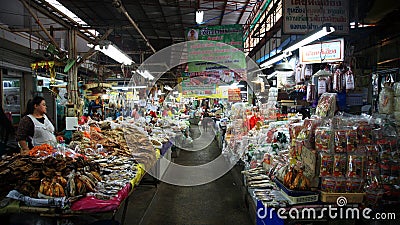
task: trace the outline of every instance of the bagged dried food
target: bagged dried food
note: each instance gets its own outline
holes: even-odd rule
[[[394,110],[394,93],[393,88],[385,86],[387,87],[383,87],[380,94],[379,95],[379,103],[378,101],[379,106],[378,107],[379,113],[384,114],[392,114]]]

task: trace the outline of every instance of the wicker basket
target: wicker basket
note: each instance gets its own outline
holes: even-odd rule
[[[336,203],[338,198],[340,197],[344,197],[347,199],[347,203],[362,203],[365,195],[365,193],[330,193],[322,191],[321,192],[321,200],[322,202],[331,203]]]

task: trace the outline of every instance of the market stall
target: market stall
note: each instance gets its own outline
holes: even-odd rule
[[[374,115],[354,115],[343,113],[337,113],[337,93],[326,93],[321,95],[313,116],[303,119],[301,114],[282,121],[270,120],[271,115],[269,110],[260,110],[261,113],[266,112],[261,118],[257,125],[249,130],[247,126],[256,112],[251,111],[251,107],[244,105],[233,107],[231,113],[232,122],[228,126],[226,144],[223,152],[231,154],[232,161],[239,158],[245,162],[245,168],[242,172],[243,178],[243,184],[246,188],[247,201],[255,211],[249,211],[257,222],[285,221],[275,215],[271,217],[260,217],[259,212],[265,208],[285,208],[287,213],[291,208],[320,209],[336,203],[339,197],[343,198],[349,206],[353,206],[360,209],[367,207],[373,210],[392,210],[393,206],[400,204],[398,163],[399,135],[393,109],[391,105],[394,97],[382,97],[380,114]],[[387,93],[394,93],[387,89]],[[393,85],[398,88],[397,84]]]
[[[150,171],[160,156],[167,153],[171,146],[170,137],[166,133],[153,130],[152,135],[135,125],[134,121],[126,120],[124,121],[104,121],[100,122],[90,121],[73,133],[72,141],[68,145],[60,138],[56,149],[46,144],[34,148],[26,155],[16,154],[12,156],[3,157],[0,165],[2,185],[1,184],[2,206],[0,210],[1,214],[36,213],[45,216],[64,218],[89,214],[107,215],[111,218],[140,182],[146,171]]]

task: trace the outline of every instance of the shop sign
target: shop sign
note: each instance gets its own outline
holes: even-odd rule
[[[246,64],[246,60],[243,51],[243,29],[242,25],[236,24],[231,25],[211,26],[187,29],[187,40],[201,40],[214,41],[212,42],[189,42],[188,45],[188,68],[188,72],[199,72],[212,71],[222,73],[229,72],[233,70],[238,73],[241,77],[245,76]]]
[[[284,0],[282,9],[283,13],[283,32],[286,34],[305,34],[321,28],[325,24],[329,24],[335,28],[334,34],[349,34],[349,0]]]
[[[339,38],[341,39],[336,39],[315,44],[304,46],[299,49],[300,59],[300,63],[305,64],[321,63],[332,62],[339,62],[344,60],[344,38]]]
[[[239,88],[236,88],[232,89],[228,89],[228,101],[231,102],[240,102],[242,101],[241,92],[240,94],[240,90]]]
[[[185,97],[196,96],[209,95],[216,94],[216,84],[212,82],[211,81],[208,77],[200,77],[196,78],[190,78],[182,81],[181,86],[182,84],[182,92]]]

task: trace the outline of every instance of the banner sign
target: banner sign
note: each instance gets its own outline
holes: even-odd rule
[[[211,26],[199,28],[187,29],[187,40],[206,40],[214,42],[204,43],[199,42],[193,43],[188,42],[188,58],[191,63],[188,63],[188,72],[223,71],[227,71],[231,72],[233,70],[237,71],[241,76],[245,76],[246,63],[243,51],[243,25],[236,24],[232,25]],[[239,52],[235,49],[241,50]]]
[[[240,102],[242,101],[241,92],[240,94],[240,90],[239,88],[236,88],[232,89],[228,89],[228,101],[231,102]]]
[[[335,28],[334,34],[349,34],[349,0],[283,0],[283,32],[286,34],[305,34],[321,28],[325,24],[329,24]]]
[[[344,60],[344,38],[339,38],[341,39],[337,39],[326,41],[320,43],[304,46],[299,49],[300,58],[300,62],[303,64],[324,63],[327,62],[338,62]]]
[[[189,97],[195,95],[195,96],[208,95],[216,94],[216,83],[211,82],[211,79],[208,77],[199,77],[195,78],[191,78],[183,80],[181,84],[182,86],[182,93],[185,97]]]

